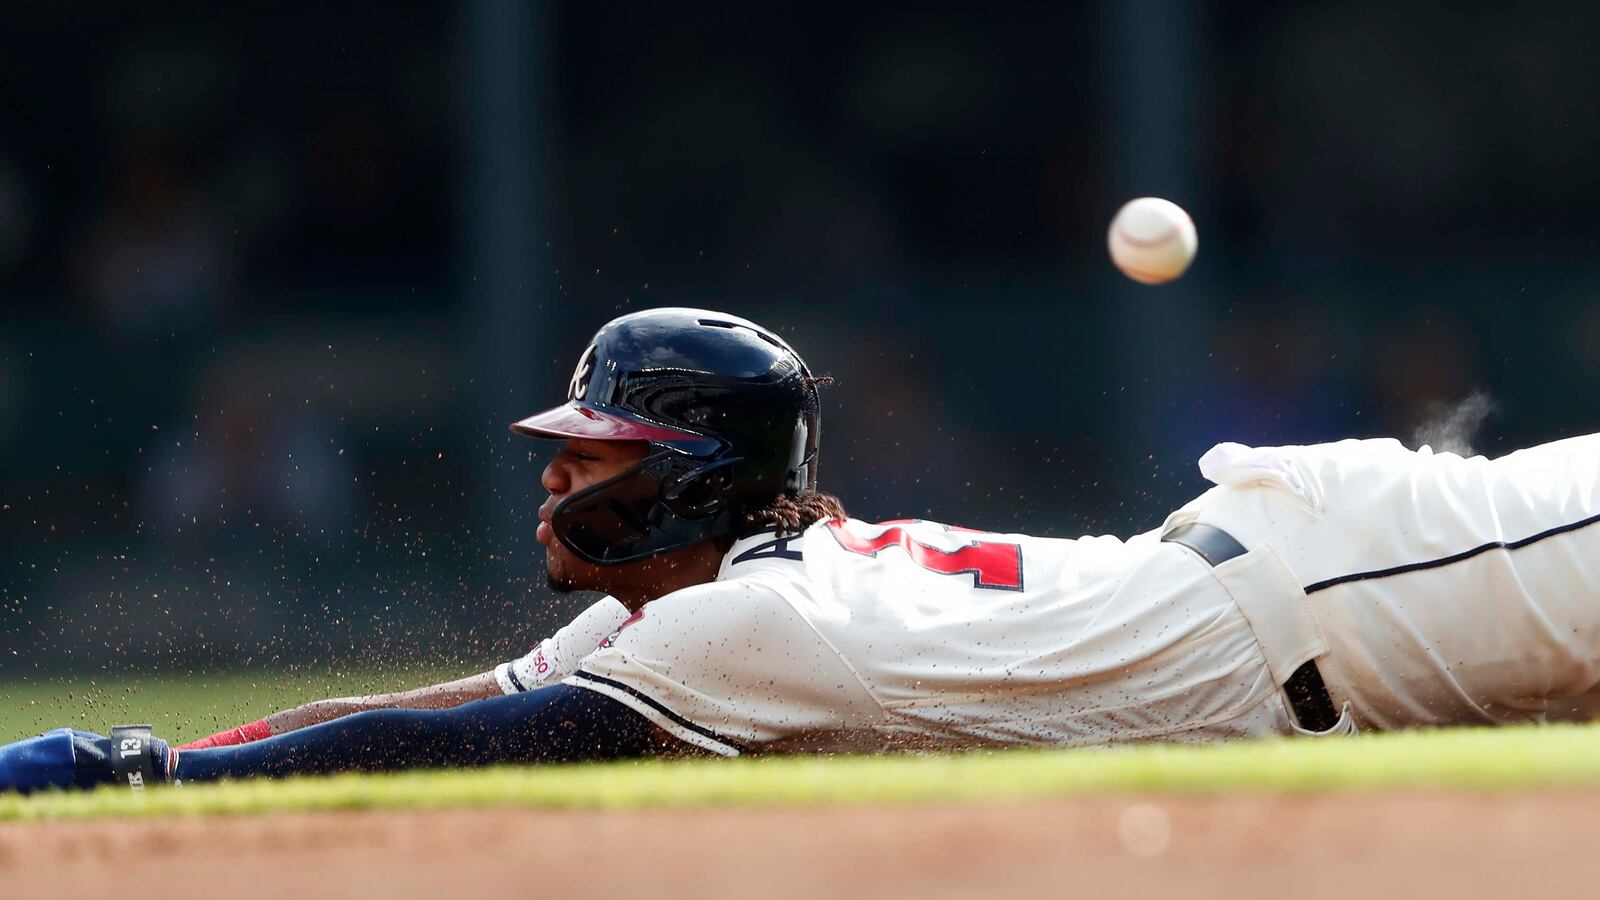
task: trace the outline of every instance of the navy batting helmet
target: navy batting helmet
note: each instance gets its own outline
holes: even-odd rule
[[[621,316],[602,327],[583,353],[570,383],[567,403],[514,423],[511,430],[536,437],[647,441],[651,447],[645,458],[626,472],[564,498],[551,513],[554,536],[578,557],[596,565],[618,565],[737,533],[742,511],[764,505],[783,493],[795,496],[815,486],[819,443],[819,399],[815,380],[800,356],[777,335],[743,318],[706,310],[669,307]]]

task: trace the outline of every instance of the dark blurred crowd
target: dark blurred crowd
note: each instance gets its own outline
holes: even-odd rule
[[[1381,435],[1487,454],[1596,427],[1600,183],[1592,44],[1600,8],[1576,5],[1420,14],[1383,4],[1198,4],[1170,34],[1148,21],[1160,4],[902,8],[552,4],[510,19],[528,38],[510,70],[533,103],[528,119],[484,125],[485,26],[495,5],[420,3],[161,13],[79,4],[13,10],[0,69],[7,137],[0,145],[0,566],[0,677],[107,668],[392,664],[472,668],[525,646],[580,601],[545,592],[528,500],[502,487],[520,481],[535,495],[542,447],[505,433],[526,404],[557,400],[586,334],[620,311],[665,304],[721,307],[779,328],[835,385],[827,394],[822,482],[862,518],[926,516],[978,527],[1064,535],[1145,530],[1202,486],[1192,463],[1214,441],[1289,443]],[[471,190],[483,140],[515,128],[528,154],[527,282],[509,286],[536,314],[514,337],[531,373],[527,384],[499,385],[474,364],[487,352],[472,324],[485,219]],[[1125,283],[1105,261],[1104,229],[1118,203],[1160,193],[1190,208],[1201,229],[1200,261],[1178,285],[1153,290]],[[1150,92],[1171,102],[1169,123],[1128,114]]]

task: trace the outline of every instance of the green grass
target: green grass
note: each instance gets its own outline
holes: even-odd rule
[[[0,821],[136,815],[205,815],[348,809],[432,809],[452,807],[615,808],[976,802],[1014,802],[1105,793],[1308,792],[1413,789],[1503,790],[1600,786],[1600,725],[1433,731],[1343,739],[1243,742],[1219,747],[1158,745],[1091,751],[1021,751],[950,756],[803,757],[724,761],[660,762],[317,778],[187,786],[135,795],[119,790],[0,798]],[[103,729],[109,721],[140,717],[166,726],[160,732],[183,739],[311,697],[410,682],[398,680],[337,676],[306,682],[273,677],[150,683],[128,692],[67,691],[54,686],[0,688],[0,712],[7,736],[20,736],[62,723]]]

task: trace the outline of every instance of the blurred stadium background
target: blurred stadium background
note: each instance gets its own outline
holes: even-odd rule
[[[533,531],[542,446],[509,436],[506,423],[560,396],[584,338],[627,309],[670,304],[722,307],[778,328],[836,385],[827,395],[823,482],[864,519],[912,516],[1057,535],[1145,530],[1201,487],[1193,460],[1215,440],[1283,444],[1379,434],[1421,440],[1456,405],[1477,396],[1493,405],[1475,441],[1485,453],[1599,427],[1600,104],[1593,51],[1600,7],[1578,3],[1411,11],[1385,3],[1111,3],[1002,6],[513,4],[476,0],[166,11],[74,3],[13,8],[0,61],[0,567],[0,678],[29,680],[107,671],[436,665],[474,672],[524,648],[584,600],[549,596]],[[1147,193],[1185,204],[1201,229],[1200,261],[1178,285],[1152,290],[1123,281],[1105,259],[1104,228],[1121,201]]]

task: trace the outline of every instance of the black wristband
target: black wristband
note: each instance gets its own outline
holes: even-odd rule
[[[110,739],[110,760],[114,783],[125,784],[135,791],[142,791],[146,785],[159,781],[155,768],[150,724],[116,726],[112,728]]]

